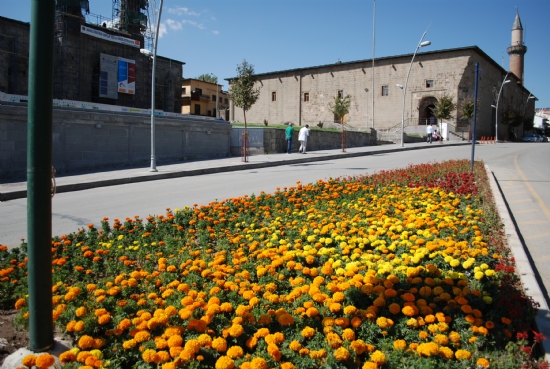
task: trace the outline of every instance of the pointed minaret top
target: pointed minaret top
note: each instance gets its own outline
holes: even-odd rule
[[[514,22],[512,30],[523,30],[523,29],[519,15],[519,12],[516,12],[516,16]]]

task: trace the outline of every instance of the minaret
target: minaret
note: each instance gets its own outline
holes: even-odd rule
[[[519,79],[521,84],[523,85],[524,79],[524,55],[527,51],[527,47],[523,44],[523,29],[518,11],[516,14],[512,30],[512,40],[511,44],[508,48],[507,51],[510,57],[509,65],[510,71],[516,75]]]

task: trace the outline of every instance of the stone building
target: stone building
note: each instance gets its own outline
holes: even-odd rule
[[[478,85],[477,136],[495,136],[496,113],[495,108],[499,90],[505,79],[511,81],[503,86],[498,107],[498,139],[504,139],[511,135],[512,127],[502,125],[502,115],[509,110],[532,115],[534,110],[534,96],[522,85],[523,61],[514,61],[515,69],[509,72],[504,69],[477,46],[466,47],[417,53],[411,66],[412,54],[375,58],[374,74],[371,59],[256,74],[256,85],[260,90],[260,97],[247,114],[247,122],[261,123],[265,120],[273,124],[282,124],[290,122],[297,125],[313,125],[333,123],[336,119],[328,107],[336,95],[352,95],[352,103],[345,121],[352,129],[400,130],[403,107],[403,89],[396,85],[404,86],[410,66],[411,70],[406,92],[404,121],[408,130],[430,122],[435,122],[431,109],[443,94],[449,95],[459,107],[454,113],[454,119],[449,122],[449,130],[468,129],[469,123],[459,115],[461,103],[474,96],[475,66],[478,62],[481,70]],[[521,23],[517,14],[513,32],[514,48],[510,55],[522,58],[525,50],[516,26]],[[231,121],[244,121],[242,109],[230,105]],[[516,136],[521,135],[521,127],[517,127]],[[234,78],[229,78],[229,89]],[[373,74],[375,87],[372,92]]]
[[[54,98],[140,108],[151,108],[152,59],[139,51],[145,47],[143,19],[138,10],[129,8],[134,4],[137,8],[148,2],[132,0],[124,2],[126,8],[120,10],[120,25],[114,26],[105,22],[99,25],[87,23],[82,11],[89,11],[88,1],[58,0],[56,4],[55,20],[54,81]],[[0,17],[0,91],[10,94],[28,95],[28,69],[30,24],[7,18]],[[181,83],[183,62],[163,57],[157,55],[155,93],[155,108],[168,112],[181,113]],[[121,77],[121,67],[127,78]]]

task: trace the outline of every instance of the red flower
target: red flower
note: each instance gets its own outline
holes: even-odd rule
[[[532,331],[534,335],[534,340],[538,343],[544,340],[546,340],[546,337],[541,333],[537,333],[539,332]]]
[[[518,332],[517,335],[517,340],[523,340],[528,338],[528,333],[526,332],[522,333]]]

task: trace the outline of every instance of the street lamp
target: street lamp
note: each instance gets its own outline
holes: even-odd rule
[[[500,97],[504,84],[511,82],[511,80],[507,80],[506,78],[508,77],[509,72],[507,72],[501,85],[499,91],[495,108],[496,110],[495,115],[495,142],[498,142],[498,108]]]
[[[411,60],[410,66],[407,75],[406,79],[405,86],[397,85],[399,87],[403,89],[403,104],[402,111],[401,134],[401,147],[404,147],[404,123],[405,107],[406,93],[409,77],[412,67],[415,56],[419,48],[422,47],[428,46],[432,43],[429,41],[421,41],[423,40],[425,36],[427,31],[425,31],[422,36],[418,44]]]
[[[157,51],[158,39],[162,9],[163,5],[163,0],[160,0],[160,5],[158,14],[158,18],[156,20],[156,26],[155,39],[152,52],[146,49],[141,49],[140,52],[145,55],[152,57],[152,75],[151,98],[151,163],[150,172],[157,172],[156,166],[155,147],[155,83],[156,59]]]

